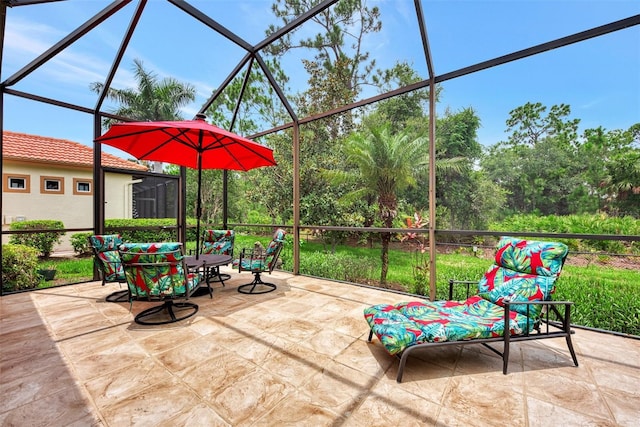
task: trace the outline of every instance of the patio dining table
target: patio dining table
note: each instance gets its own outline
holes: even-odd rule
[[[185,256],[185,262],[188,269],[198,270],[203,269],[204,276],[208,285],[211,280],[217,278],[215,281],[221,282],[224,287],[224,282],[219,276],[219,267],[228,264],[232,261],[232,257],[230,255],[210,254],[200,254],[197,258],[194,256]],[[199,296],[209,294],[205,288],[196,290],[193,296]]]

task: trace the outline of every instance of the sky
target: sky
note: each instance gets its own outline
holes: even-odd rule
[[[571,119],[580,118],[580,131],[601,126],[608,130],[625,129],[640,121],[640,30],[637,26],[445,82],[437,108],[438,113],[472,107],[482,120],[477,139],[486,147],[507,139],[505,122],[510,111],[528,102],[539,102],[548,107],[563,103],[571,106]],[[423,0],[422,7],[436,76],[445,73],[598,26],[640,14],[640,0]],[[197,91],[196,101],[182,110],[184,118],[191,118],[246,54],[243,50],[164,0],[149,0],[115,77],[114,88],[136,87],[132,72],[133,58],[142,60],[146,69],[156,73],[159,78],[171,77],[194,86]],[[91,108],[95,107],[96,95],[89,90],[90,83],[104,81],[138,1],[134,0],[91,32],[10,88]],[[112,2],[108,0],[67,0],[58,2],[8,8],[6,22],[1,78],[3,82]],[[429,78],[418,28],[413,0],[368,0],[367,5],[381,8],[382,31],[363,40],[363,47],[381,69],[392,67],[396,62],[407,61],[423,79]],[[91,145],[93,137],[93,116],[5,94],[3,125],[6,130],[67,139]],[[262,41],[269,24],[280,25],[271,11],[272,0],[190,0],[191,4],[251,44]],[[310,53],[295,51],[282,58],[283,67],[291,78],[287,91],[293,93],[306,89],[307,76],[300,61]],[[295,35],[311,36],[318,30],[309,21]],[[361,99],[377,94],[371,87],[363,91]],[[110,112],[116,105],[108,104],[104,108]],[[105,151],[123,155],[106,146]]]

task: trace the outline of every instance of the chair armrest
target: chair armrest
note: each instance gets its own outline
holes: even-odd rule
[[[463,280],[458,280],[450,279],[449,282],[449,300],[453,300],[453,291],[454,285],[462,284],[466,285],[466,297],[467,299],[470,295],[469,296],[470,290],[470,285],[479,283],[477,281]]]
[[[538,320],[543,321],[546,325],[546,333],[549,334],[549,325],[557,322],[557,321],[549,319],[549,312],[552,311],[560,320],[560,328],[565,332],[570,333],[571,306],[575,303],[571,301],[519,301],[513,302],[508,299],[503,300],[504,306],[504,319],[508,318],[511,305],[525,305],[529,306],[536,305],[548,306],[551,309],[542,312]],[[564,313],[561,313],[558,309],[559,305],[564,307]],[[508,340],[508,328],[505,328],[505,334]],[[531,318],[527,308],[527,318]],[[535,328],[540,332],[539,326]]]

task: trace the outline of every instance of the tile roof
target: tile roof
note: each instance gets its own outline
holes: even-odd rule
[[[67,140],[8,131],[4,131],[2,153],[3,159],[19,161],[34,161],[76,166],[93,167],[93,148],[83,144]],[[102,152],[102,166],[107,167],[147,171],[148,167]]]

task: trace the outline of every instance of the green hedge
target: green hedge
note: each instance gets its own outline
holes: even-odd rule
[[[53,249],[54,244],[60,243],[60,239],[65,233],[61,231],[50,231],[50,232],[15,234],[11,235],[10,239],[10,243],[15,244],[19,244],[29,246],[35,248],[39,251],[40,255],[46,258],[49,257]],[[60,230],[64,229],[64,225],[62,221],[56,220],[32,220],[11,223],[10,230],[14,231],[27,230]]]
[[[556,215],[542,216],[530,214],[526,215],[514,215],[502,221],[490,225],[489,229],[493,231],[509,231],[532,232],[578,234],[629,235],[635,236],[640,235],[640,220],[632,217],[610,217],[605,214],[592,214],[557,216]],[[633,254],[640,254],[640,242],[626,242],[610,240],[557,239],[567,244],[572,251],[589,252],[604,252],[622,254],[628,253]]]

